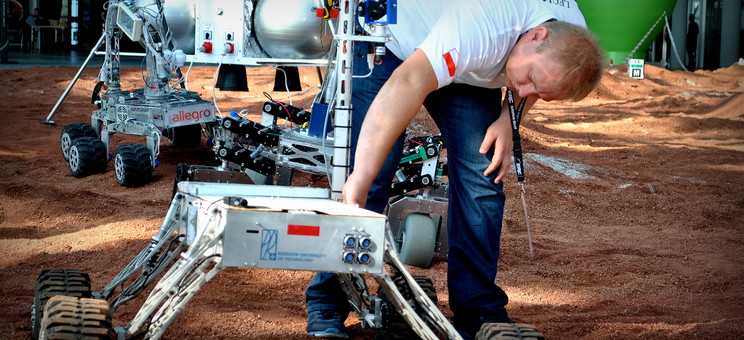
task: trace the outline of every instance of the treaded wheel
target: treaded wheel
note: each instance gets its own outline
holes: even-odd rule
[[[401,225],[400,231],[402,238],[399,257],[403,263],[423,268],[428,268],[431,264],[436,244],[437,231],[437,227],[431,217],[427,215],[419,213],[411,213],[406,215]]]
[[[68,164],[72,175],[77,178],[82,178],[94,174],[106,171],[107,157],[105,144],[97,137],[82,136],[73,140],[68,152]]]
[[[114,167],[116,179],[119,184],[126,187],[134,187],[146,184],[151,181],[153,169],[151,154],[145,146],[138,144],[126,144],[117,148],[114,155]]]
[[[176,172],[173,185],[171,198],[173,198],[176,194],[178,190],[178,184],[182,181],[190,180],[189,179],[189,175],[188,171],[189,169],[189,165],[185,163],[179,163],[176,167]]]
[[[38,339],[40,326],[45,306],[52,297],[58,295],[86,298],[91,297],[91,287],[89,275],[85,271],[72,269],[43,269],[37,278],[31,314],[32,332],[32,339]]]
[[[105,300],[100,299],[82,298],[67,296],[54,296],[49,300],[44,309],[44,315],[40,326],[39,339],[113,339],[114,335],[109,306]]]
[[[193,147],[201,145],[202,129],[201,124],[194,124],[192,125],[181,126],[167,129],[165,135],[170,142],[172,146],[180,148],[183,147]]]
[[[544,336],[535,326],[527,324],[499,323],[487,323],[482,325],[475,338],[477,340],[544,340]]]
[[[60,145],[63,157],[67,161],[69,158],[69,150],[73,143],[77,138],[86,136],[91,137],[98,137],[94,128],[90,124],[82,123],[76,123],[65,126],[62,131],[60,137]]]
[[[379,289],[378,295],[382,300],[381,306],[382,322],[382,327],[374,330],[374,340],[420,339],[419,337],[401,315],[382,289]],[[396,286],[404,298],[413,306],[415,310],[418,314],[421,310],[414,301],[414,294],[406,283],[405,278],[401,275],[396,275],[393,279]],[[436,304],[438,300],[436,294],[436,290],[430,278],[423,276],[413,276],[415,281],[422,289],[427,296]]]

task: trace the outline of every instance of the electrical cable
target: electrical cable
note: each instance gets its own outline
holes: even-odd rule
[[[287,112],[287,119],[285,119],[285,125],[288,120],[290,124],[290,129],[293,129],[293,125],[291,112],[288,109],[282,102],[274,100],[267,92],[263,92],[264,96],[268,98],[269,100],[270,101],[279,105]]]
[[[424,145],[424,144],[410,138],[406,138],[406,140],[414,143],[420,145]]]
[[[183,82],[187,91],[189,90],[188,83],[188,77],[194,63],[197,57],[200,53],[201,52],[197,50],[192,59],[186,72],[183,77],[179,79],[176,83],[174,83],[172,87],[174,88]]]
[[[276,66],[274,66],[275,71],[281,71],[283,75],[284,79],[284,86],[288,96],[289,105],[293,105],[291,92],[290,91],[288,85],[288,79],[287,74],[285,70]]]

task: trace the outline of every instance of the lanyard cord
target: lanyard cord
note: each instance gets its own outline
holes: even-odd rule
[[[512,131],[513,147],[513,155],[518,182],[521,188],[520,194],[525,215],[525,221],[527,229],[529,252],[530,257],[532,257],[534,252],[533,249],[530,223],[525,195],[523,157],[521,143],[521,138],[519,132],[519,125],[521,120],[526,98],[521,98],[520,103],[516,107],[513,92],[507,88],[506,96],[507,98],[507,104],[509,108],[510,118]]]
[[[521,98],[520,103],[516,107],[513,92],[507,88],[506,96],[509,109],[512,132],[513,148],[513,154],[518,182],[524,182],[525,176],[524,178],[523,157],[521,143],[521,138],[519,132],[519,127],[521,120],[522,112],[527,98]]]

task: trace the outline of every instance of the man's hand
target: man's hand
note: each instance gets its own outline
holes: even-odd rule
[[[501,116],[494,122],[488,128],[485,136],[479,150],[480,154],[486,154],[492,146],[494,150],[491,163],[484,172],[484,176],[488,176],[498,169],[499,170],[494,182],[498,183],[505,178],[511,166],[512,161],[511,152],[513,147],[512,134],[509,115],[502,112]]]
[[[491,163],[484,172],[484,176],[489,176],[498,168],[499,170],[494,182],[498,183],[506,178],[507,173],[511,169],[513,144],[512,135],[511,119],[508,105],[504,103],[499,118],[493,123],[489,127],[479,150],[480,154],[486,154],[492,146],[494,149],[494,154]],[[521,115],[523,118],[536,102],[538,98],[537,96],[527,96]],[[515,92],[514,95],[515,102],[519,103],[521,99]]]
[[[342,190],[343,203],[352,205],[356,205],[361,208],[364,208],[366,204],[366,200],[371,186],[373,176],[366,178],[358,173],[352,173],[347,179]]]

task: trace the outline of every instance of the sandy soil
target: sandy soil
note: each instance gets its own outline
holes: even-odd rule
[[[514,176],[506,182],[508,201],[498,282],[510,295],[509,312],[515,320],[534,324],[550,339],[731,339],[744,335],[744,194],[744,66],[735,65],[715,71],[675,72],[648,66],[645,80],[629,79],[620,65],[608,71],[600,87],[580,103],[540,103],[523,121],[527,182],[526,191],[535,249],[534,257],[529,257],[525,221]],[[106,173],[81,179],[73,179],[59,150],[59,133],[65,124],[88,121],[93,108],[90,99],[97,70],[87,69],[55,117],[56,127],[40,125],[76,72],[74,67],[37,68],[0,71],[3,122],[0,126],[0,301],[0,338],[19,339],[30,337],[30,309],[36,277],[42,268],[80,268],[90,273],[95,291],[103,288],[149,241],[159,228],[167,209],[176,163],[215,164],[211,152],[205,147],[183,150],[164,145],[153,183],[134,189],[117,186],[110,165]],[[233,269],[224,271],[202,289],[166,333],[165,339],[271,339],[306,338],[303,290],[313,273],[303,272]],[[258,113],[273,82],[273,69],[249,69],[250,92],[215,92],[221,109]],[[431,276],[438,290],[440,307],[449,315],[444,261],[439,260],[429,270],[413,269],[417,273]],[[196,67],[190,72],[191,88],[211,100],[214,67]],[[115,314],[116,325],[128,323],[143,301],[138,298]],[[124,88],[141,87],[139,68],[125,69]],[[371,330],[361,328],[355,317],[347,320],[354,338],[371,338]],[[418,134],[430,133],[431,123],[422,113],[411,127]],[[301,69],[304,90],[319,83],[314,69]],[[293,97],[295,105],[308,108],[317,88]],[[118,135],[114,143],[141,142],[137,137]],[[299,175],[295,185],[307,185],[312,179]],[[287,93],[270,92],[275,99],[287,101]]]

